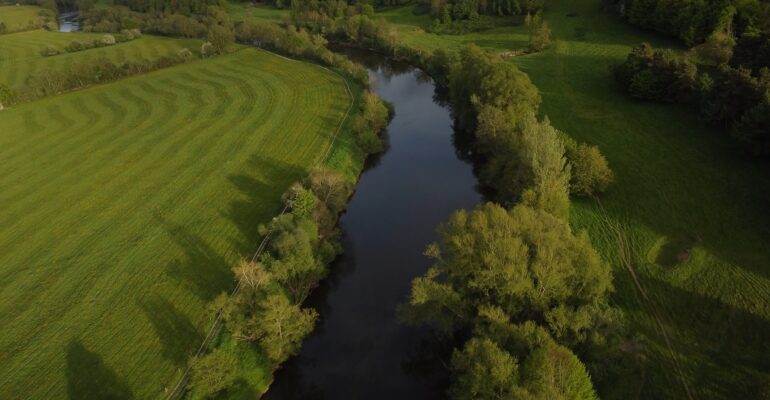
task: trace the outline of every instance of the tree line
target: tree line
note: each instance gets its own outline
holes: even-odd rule
[[[710,72],[699,72],[696,64],[693,60],[694,55],[678,56],[670,51],[653,49],[649,44],[643,44],[633,49],[625,61],[614,68],[615,77],[622,87],[633,97],[650,101],[687,103],[698,109],[703,117],[715,125],[721,127],[753,154],[766,155],[770,154],[770,81],[770,42],[760,38],[742,39],[735,48],[720,58],[721,64],[716,68],[709,68]],[[713,47],[695,49],[713,56]]]
[[[610,269],[598,256],[585,232],[573,232],[567,223],[570,195],[596,196],[608,188],[615,176],[598,147],[574,141],[551,125],[547,118],[538,119],[539,93],[526,75],[513,66],[471,44],[457,52],[440,50],[427,52],[404,45],[386,22],[368,17],[366,8],[317,2],[292,9],[293,22],[330,39],[375,50],[421,67],[448,91],[457,127],[471,133],[474,153],[480,155],[480,181],[495,190],[495,203],[488,203],[471,212],[459,211],[439,230],[440,240],[425,252],[436,260],[427,274],[414,280],[409,300],[398,312],[406,322],[431,325],[438,331],[453,338],[459,344],[449,362],[452,372],[451,397],[456,399],[557,398],[597,398],[595,387],[609,387],[613,377],[635,369],[642,358],[638,353],[619,350],[618,342],[629,339],[621,312],[607,304],[612,287]]]

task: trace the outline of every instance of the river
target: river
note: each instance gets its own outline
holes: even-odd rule
[[[471,209],[482,200],[470,163],[459,159],[453,141],[452,121],[449,110],[434,100],[434,83],[420,71],[402,64],[386,62],[380,57],[347,54],[365,65],[376,82],[375,89],[378,95],[394,105],[395,115],[387,130],[388,150],[380,157],[372,161],[361,177],[356,191],[340,221],[344,234],[344,253],[331,267],[331,274],[311,296],[306,305],[316,308],[321,316],[314,333],[305,340],[300,353],[276,372],[275,381],[264,398],[273,400],[308,399],[443,399],[447,370],[431,358],[442,351],[433,349],[430,330],[401,325],[396,318],[396,306],[407,299],[412,279],[426,271],[431,262],[423,254],[427,245],[436,239],[436,226],[447,220],[452,211],[462,208]]]
[[[59,13],[58,17],[59,31],[62,32],[70,32],[79,31],[80,27],[79,12],[71,10],[69,11],[64,11]]]

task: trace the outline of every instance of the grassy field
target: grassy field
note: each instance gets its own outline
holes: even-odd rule
[[[548,115],[554,125],[578,139],[599,145],[618,175],[618,182],[601,199],[601,205],[591,200],[573,202],[573,225],[588,229],[594,241],[617,268],[615,298],[626,311],[634,327],[648,336],[653,352],[649,370],[629,384],[617,384],[615,398],[698,399],[761,399],[770,396],[770,261],[770,179],[768,163],[754,160],[734,148],[731,138],[702,122],[696,111],[677,106],[639,102],[628,97],[614,85],[609,72],[610,65],[622,61],[633,46],[645,40],[659,46],[678,47],[674,44],[630,27],[609,12],[603,11],[601,1],[581,0],[553,0],[546,13],[557,40],[555,47],[543,53],[511,59],[533,78],[543,97],[543,113]],[[618,242],[618,233],[627,240],[625,246]]]
[[[196,53],[199,51],[201,41],[193,39],[175,39],[146,35],[134,40],[110,46],[70,53],[65,53],[48,57],[41,56],[40,51],[49,45],[61,50],[72,41],[82,41],[102,38],[103,34],[71,33],[52,32],[41,30],[4,35],[0,35],[0,82],[12,87],[21,84],[31,75],[38,71],[56,69],[73,62],[85,61],[98,58],[106,58],[118,63],[130,60],[147,59],[151,60],[164,56],[174,55],[181,49],[185,47]]]
[[[0,398],[50,399],[161,398],[174,384],[211,323],[205,307],[216,294],[233,286],[230,265],[256,248],[257,226],[280,210],[280,194],[321,158],[350,102],[341,78],[323,69],[249,48],[235,53],[28,104],[0,112],[0,278],[0,317],[4,324],[0,340]],[[341,168],[360,168],[361,155],[352,156],[352,136],[338,139],[329,162]],[[258,393],[269,376],[252,389]]]
[[[36,6],[21,5],[19,6],[12,5],[10,6],[0,6],[0,23],[4,24],[6,28],[6,32],[15,32],[34,29],[38,29],[43,22],[44,18],[39,15],[40,12],[45,12],[50,20],[54,20],[52,11]]]
[[[770,399],[770,247],[766,245],[770,234],[770,165],[742,154],[727,135],[701,121],[695,109],[634,101],[615,86],[608,67],[625,59],[631,47],[645,41],[661,47],[680,49],[678,44],[631,27],[609,11],[597,0],[549,0],[545,16],[553,30],[556,44],[546,52],[508,59],[529,74],[543,96],[542,113],[548,115],[554,125],[580,140],[599,145],[617,173],[618,181],[598,203],[592,200],[573,201],[572,222],[578,228],[587,228],[596,245],[617,269],[615,300],[627,313],[633,328],[648,337],[651,354],[649,366],[642,374],[613,386],[609,398],[660,399]],[[404,42],[426,48],[453,48],[471,41],[494,52],[527,46],[527,34],[522,28],[511,28],[509,35],[496,30],[458,36],[429,34],[423,30],[430,22],[426,16],[414,16],[409,6],[380,13],[397,26]]]
[[[414,6],[405,6],[386,10],[377,14],[383,17],[389,22],[395,25],[400,41],[411,46],[425,50],[434,50],[439,48],[448,49],[457,49],[469,43],[473,43],[496,52],[500,52],[527,47],[529,38],[526,26],[502,26],[480,32],[474,32],[458,35],[442,35],[430,33],[425,30],[434,22],[428,14],[414,15]]]
[[[270,22],[281,22],[285,16],[289,15],[289,9],[280,9],[269,6],[255,6],[249,3],[237,2],[230,2],[227,8],[228,12],[235,21],[243,21],[246,17],[251,16],[259,20]]]

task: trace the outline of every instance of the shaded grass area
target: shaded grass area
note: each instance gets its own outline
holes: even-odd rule
[[[154,60],[161,57],[175,55],[183,48],[187,48],[198,54],[202,41],[194,39],[176,39],[146,35],[134,40],[104,47],[46,57],[39,53],[49,45],[62,51],[72,41],[82,42],[87,40],[100,39],[104,34],[50,32],[42,30],[31,31],[5,35],[0,35],[0,82],[12,87],[22,84],[30,76],[37,72],[60,68],[75,62],[83,62],[100,58],[105,58],[119,64],[131,60]]]
[[[550,1],[546,15],[558,43],[546,52],[511,59],[537,84],[543,98],[542,112],[550,117],[553,125],[580,140],[599,145],[616,172],[618,181],[601,199],[601,206],[593,200],[572,201],[572,225],[587,229],[598,248],[617,268],[615,300],[625,309],[633,327],[648,337],[652,357],[644,375],[616,385],[611,398],[713,398],[717,399],[766,398],[770,384],[770,300],[770,248],[765,244],[770,235],[770,179],[767,162],[752,159],[735,147],[727,135],[703,122],[694,110],[678,106],[647,103],[632,100],[614,85],[608,67],[623,60],[633,46],[645,40],[661,47],[678,48],[676,44],[629,27],[611,13],[602,9],[601,1]],[[606,222],[619,226],[630,244],[628,252],[641,286],[641,292],[621,263],[623,252]],[[671,338],[667,345],[662,330]]]
[[[212,321],[206,307],[215,294],[233,287],[230,266],[257,246],[259,223],[268,221],[281,207],[280,194],[320,159],[349,103],[341,78],[327,71],[252,49],[245,49],[233,54],[169,69],[23,105],[0,113],[0,250],[0,317],[5,322],[0,339],[0,398],[144,399],[162,397],[183,371],[188,356],[196,350]],[[346,141],[339,141],[334,153],[342,166],[351,160]],[[261,392],[268,378],[265,374],[243,390]]]
[[[399,40],[408,45],[424,50],[449,49],[458,49],[469,43],[473,43],[497,53],[526,47],[530,41],[527,28],[522,25],[515,26],[513,18],[500,18],[498,22],[503,25],[492,29],[479,32],[471,32],[459,35],[437,34],[426,32],[433,22],[429,14],[414,15],[415,6],[406,6],[386,10],[377,14],[383,17],[389,22],[395,25]]]
[[[244,2],[230,2],[227,6],[227,10],[231,17],[236,21],[242,21],[250,16],[258,20],[269,22],[281,22],[283,18],[289,15],[289,9],[280,9],[275,7],[264,5],[253,5],[252,3]]]
[[[39,28],[44,19],[40,14],[41,12],[46,14],[50,20],[53,20],[53,13],[49,10],[37,6],[23,5],[9,5],[7,6],[0,6],[0,23],[4,24],[6,28],[6,32],[15,32],[35,29]]]

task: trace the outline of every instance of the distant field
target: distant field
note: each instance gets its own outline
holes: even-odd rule
[[[556,0],[549,2],[546,14],[558,43],[545,53],[510,59],[530,75],[543,97],[542,109],[554,125],[578,139],[599,145],[616,171],[618,182],[600,199],[605,211],[592,200],[573,201],[572,220],[575,226],[588,229],[594,242],[616,267],[616,299],[626,311],[633,327],[650,338],[653,352],[650,368],[632,382],[617,382],[612,399],[688,399],[682,376],[693,399],[765,399],[770,388],[770,185],[770,165],[742,154],[725,134],[702,122],[695,109],[633,101],[614,85],[608,67],[624,59],[632,47],[645,40],[659,46],[677,47],[655,36],[638,31],[602,9],[602,2],[586,0]],[[648,299],[636,289],[631,275],[621,262],[621,254],[628,254]],[[613,225],[619,225],[629,243],[622,251],[614,231],[608,230],[605,215]],[[667,346],[654,315],[659,317],[672,346]]]
[[[21,84],[31,75],[37,71],[59,68],[70,63],[99,58],[106,58],[118,63],[129,60],[148,59],[152,60],[164,56],[174,55],[181,49],[186,47],[197,53],[200,47],[201,41],[193,39],[176,39],[145,35],[132,41],[117,44],[110,46],[70,53],[66,53],[48,57],[41,56],[40,51],[49,45],[61,50],[72,41],[82,41],[101,38],[103,34],[51,32],[42,30],[31,31],[5,35],[0,35],[0,83],[4,83],[12,87]]]
[[[280,208],[280,194],[321,158],[351,101],[339,76],[318,68],[249,48],[238,52],[15,107],[0,113],[0,319],[0,398],[142,399],[161,398],[183,371],[188,355],[196,349],[211,321],[206,308],[210,299],[234,285],[229,266],[255,249],[258,225],[270,219]],[[338,139],[330,161],[340,167],[350,166],[351,137]]]
[[[235,21],[243,21],[248,15],[260,20],[271,22],[281,22],[285,16],[289,15],[289,9],[280,9],[270,6],[255,6],[249,3],[235,2],[230,2],[228,5],[228,12]]]
[[[427,32],[426,29],[433,23],[433,19],[428,14],[414,15],[414,5],[385,10],[377,14],[396,26],[399,38],[403,43],[426,50],[445,49],[457,49],[467,44],[472,43],[499,52],[522,48],[528,45],[529,38],[527,29],[523,26],[504,26],[480,32],[475,32],[459,35],[439,35]]]
[[[0,23],[4,24],[6,28],[6,32],[13,32],[36,29],[40,28],[44,18],[39,15],[41,11],[47,14],[49,19],[54,21],[53,14],[50,10],[46,10],[40,7],[23,5],[19,6],[12,5],[10,6],[0,6]]]

